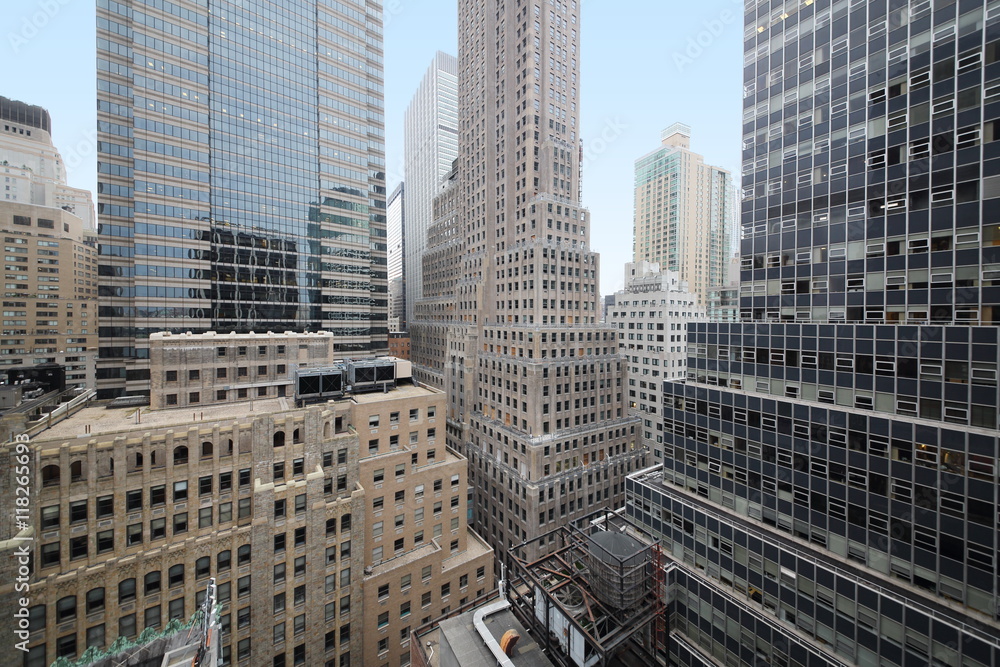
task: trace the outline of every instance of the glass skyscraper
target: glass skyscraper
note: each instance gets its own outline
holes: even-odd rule
[[[1000,666],[998,583],[998,407],[1000,263],[1000,9],[994,1],[821,0],[750,2],[745,13],[742,224],[741,323],[693,323],[689,328],[688,383],[663,385],[663,467],[634,475],[627,481],[627,514],[660,536],[674,564],[669,570],[669,630],[658,638],[675,664],[705,664],[707,655],[724,664]]]
[[[259,1],[211,0],[195,5],[158,0],[99,1],[98,8],[99,236],[101,273],[99,391],[103,397],[148,391],[147,337],[154,331],[333,331],[338,352],[361,355],[387,348],[387,302],[381,1],[267,3]]]

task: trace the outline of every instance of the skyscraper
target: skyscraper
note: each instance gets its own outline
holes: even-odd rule
[[[701,305],[708,306],[711,293],[727,284],[727,267],[732,254],[732,228],[735,224],[732,176],[727,170],[706,164],[702,156],[690,150],[691,128],[681,123],[674,123],[661,133],[661,147],[637,160],[635,166],[634,261],[658,262],[665,270],[676,271],[698,297]]]
[[[97,349],[97,243],[93,225],[93,205],[91,192],[67,186],[64,161],[51,140],[50,116],[45,109],[0,97],[0,175],[4,179],[0,202],[0,232],[4,237],[4,311],[0,342],[0,369],[6,366],[20,368],[53,362],[65,366],[67,386],[93,387]]]
[[[402,181],[393,191],[389,198],[387,207],[388,267],[389,313],[390,323],[394,325],[397,331],[406,329],[406,294],[405,290],[406,276],[406,236],[405,232],[406,220],[405,185]]]
[[[630,409],[643,419],[643,438],[653,451],[654,460],[662,456],[662,425],[659,416],[662,397],[658,391],[664,381],[683,381],[687,374],[687,330],[690,323],[706,320],[705,308],[697,304],[697,298],[678,277],[676,272],[662,271],[657,263],[643,262],[625,264],[625,288],[611,296],[612,301],[607,306],[607,321],[617,328],[618,343],[628,365],[628,401]]]
[[[148,392],[148,334],[157,331],[331,330],[338,338],[337,351],[354,354],[386,349],[387,315],[381,2],[332,4],[309,1],[281,7],[266,3],[213,0],[193,7],[130,0],[98,3],[99,216],[101,292],[99,395]]]
[[[428,375],[438,373],[449,393],[449,441],[467,452],[475,494],[474,519],[478,530],[502,553],[507,547],[585,513],[590,506],[621,504],[624,473],[638,468],[646,456],[639,444],[638,419],[628,416],[624,398],[624,369],[614,330],[598,322],[599,256],[589,249],[590,215],[577,201],[580,174],[579,105],[579,9],[576,0],[557,0],[545,5],[459,1],[460,52],[459,57],[459,154],[455,192],[458,204],[460,273],[451,283],[452,295],[444,305],[452,322],[440,337],[447,356],[442,369],[419,369]],[[443,248],[456,248],[451,235],[441,234]],[[414,334],[414,347],[428,341]],[[439,264],[448,272],[452,264],[446,259]],[[437,286],[448,282],[424,279]]]
[[[404,163],[405,167],[407,223],[405,246],[406,274],[404,278],[406,297],[405,321],[413,319],[415,301],[423,296],[423,276],[422,257],[428,246],[427,239],[430,226],[434,222],[433,199],[440,191],[458,155],[458,65],[456,57],[439,51],[428,68],[405,113],[404,126]]]
[[[669,650],[677,664],[701,664],[691,646],[729,664],[756,660],[771,664],[1000,665],[998,582],[998,308],[1000,185],[997,136],[1000,28],[988,3],[806,2],[776,6],[747,2],[744,53],[741,323],[691,325],[687,385],[664,383],[664,468],[629,478],[627,514],[658,534],[674,560],[670,622]]]

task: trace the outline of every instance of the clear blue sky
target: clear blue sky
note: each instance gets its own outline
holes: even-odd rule
[[[659,146],[659,131],[677,120],[693,127],[692,149],[705,155],[707,161],[738,172],[741,112],[742,2],[727,0],[680,2],[673,0],[582,0],[582,137],[588,158],[584,170],[584,202],[592,212],[592,246],[602,254],[602,292],[607,293],[621,287],[623,264],[631,259],[634,160]],[[8,0],[0,18],[0,59],[6,66],[0,80],[0,95],[47,107],[52,115],[56,143],[69,165],[70,185],[95,190],[95,12],[93,0]],[[457,54],[457,3],[437,0],[384,0],[386,17],[385,48],[386,141],[389,192],[401,178],[403,121],[404,110],[437,49]],[[50,17],[43,7],[59,7]]]

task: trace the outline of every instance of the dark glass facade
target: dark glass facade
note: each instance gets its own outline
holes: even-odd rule
[[[158,331],[333,331],[338,337],[338,351],[348,354],[387,350],[387,303],[381,2],[234,2],[215,0],[181,5],[166,0],[100,1],[98,7],[99,217],[101,276],[99,391],[102,396],[148,391],[148,334]]]
[[[629,478],[627,514],[659,535],[689,583],[674,588],[670,622],[680,649],[668,648],[678,664],[700,663],[690,645],[728,664],[999,665],[1000,661],[998,586],[998,331],[1000,323],[1000,144],[994,131],[1000,115],[1000,8],[995,3],[862,0],[746,3],[740,323],[701,323],[690,326],[688,384],[665,384],[662,422],[664,465]]]

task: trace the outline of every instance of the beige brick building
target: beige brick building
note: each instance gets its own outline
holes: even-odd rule
[[[293,396],[293,370],[330,365],[334,359],[334,336],[328,332],[313,333],[235,333],[173,334],[165,332],[151,334],[149,339],[150,359],[151,406],[155,408],[194,407],[259,399],[289,397]]]
[[[598,321],[599,255],[590,248],[591,216],[580,203],[581,162],[579,113],[580,3],[563,0],[531,4],[459,0],[459,154],[454,185],[437,199],[441,221],[434,226],[424,275],[425,295],[412,330],[415,377],[449,392],[449,442],[467,452],[475,493],[474,524],[501,556],[511,546],[580,516],[595,506],[622,506],[625,474],[643,465],[646,453],[639,442],[638,419],[628,415],[624,393],[625,367],[618,351],[616,332]]]
[[[4,240],[4,283],[0,337],[0,373],[7,367],[28,367],[49,362],[65,365],[67,386],[92,387],[95,381],[98,325],[97,244],[93,221],[93,204],[90,192],[67,186],[65,162],[51,140],[51,119],[45,109],[0,97],[0,231]]]
[[[0,201],[0,229],[4,242],[4,286],[2,332],[0,339],[0,372],[6,366],[27,367],[43,363],[59,363],[66,367],[67,386],[93,387],[95,379],[95,360],[97,352],[98,303],[96,235],[86,228],[81,219],[64,209]]]
[[[0,603],[11,609],[18,607],[13,587],[17,538],[31,538],[33,568],[28,609],[31,631],[25,666],[44,667],[61,655],[79,657],[89,645],[102,646],[191,615],[211,577],[218,582],[222,608],[222,664],[268,667],[275,665],[399,665],[408,652],[408,628],[493,588],[492,552],[467,526],[466,460],[445,447],[442,434],[444,394],[406,384],[394,391],[357,396],[301,409],[282,409],[282,399],[261,401],[254,416],[240,416],[246,404],[209,406],[194,424],[186,411],[146,411],[139,427],[132,412],[91,407],[54,427],[26,446],[31,506],[29,528],[20,530],[5,512],[0,528]],[[0,447],[1,502],[13,508],[18,445]]]

